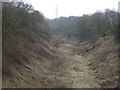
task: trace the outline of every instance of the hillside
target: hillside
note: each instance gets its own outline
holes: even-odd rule
[[[115,44],[115,37],[111,36],[105,36],[107,37],[102,37],[97,39],[96,41],[84,42],[80,43],[76,46],[80,47],[76,50],[73,51],[75,52],[79,55],[83,55],[89,63],[86,65],[90,68],[89,69],[94,71],[95,72],[95,76],[97,81],[101,88],[109,88],[107,87],[111,88],[118,87],[118,75],[119,77],[118,72],[119,74],[118,69],[118,59],[119,61],[118,54],[118,45]]]
[[[2,20],[3,34],[3,65],[2,69],[3,77],[3,87],[34,87],[37,85],[35,84],[30,84],[33,82],[29,80],[34,80],[35,76],[36,78],[35,74],[42,74],[42,71],[43,73],[45,69],[43,68],[47,68],[51,65],[53,58],[56,58],[53,55],[53,49],[52,47],[54,46],[49,31],[49,26],[45,20],[44,16],[42,15],[37,11],[35,11],[31,5],[23,3],[24,2],[20,2],[16,3],[3,3],[3,16]]]
[[[41,13],[37,11],[29,4],[21,2],[15,2],[17,3],[10,2],[12,3],[3,3],[3,10],[2,27],[3,31],[2,54],[3,61],[2,62],[2,84],[3,88],[114,88],[118,87],[118,48],[119,42],[116,42],[118,37],[117,33],[119,29],[117,21],[117,16],[118,12],[107,9],[105,12],[98,12],[91,15],[84,15],[80,17],[64,17],[58,18],[51,20],[46,19]]]
[[[99,87],[104,88],[113,88],[118,86],[118,73],[119,75],[118,66],[118,59],[119,61],[118,54],[118,50],[119,40],[118,42],[119,36],[119,24],[118,20],[119,15],[118,12],[111,10],[107,9],[103,12],[97,12],[91,15],[84,15],[80,17],[73,17],[75,16],[67,17],[62,17],[47,21],[50,25],[52,34],[53,34],[53,37],[58,38],[58,43],[69,43],[75,46],[76,48],[73,49],[73,52],[77,54],[79,56],[83,56],[88,63],[87,65],[89,68],[89,69],[94,71],[95,81],[96,79],[99,86]]]

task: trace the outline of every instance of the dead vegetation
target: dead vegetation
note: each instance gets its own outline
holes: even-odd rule
[[[79,50],[75,50],[78,51],[75,53],[80,54],[81,54],[86,57],[86,59],[90,62],[86,65],[92,70],[94,70],[97,81],[99,83],[100,87],[105,88],[113,88],[118,87],[118,46],[119,45],[115,44],[114,37],[112,36],[105,36],[107,37],[103,37],[96,39],[98,40],[94,41],[83,42],[78,45],[79,47],[80,45]]]
[[[118,75],[118,66],[117,68],[118,60],[118,51],[117,53],[118,48],[117,47],[114,43],[114,37],[110,36],[104,38],[100,38],[95,42],[82,42],[76,46],[71,44],[67,42],[57,41],[57,48],[55,48],[54,42],[50,41],[47,41],[41,38],[40,38],[34,43],[30,43],[29,49],[27,49],[26,54],[25,54],[20,58],[25,60],[23,61],[25,62],[20,62],[16,60],[17,59],[11,57],[12,61],[8,63],[9,71],[4,71],[3,74],[3,87],[12,88],[18,88],[23,87],[23,88],[27,87],[34,88],[77,88],[75,87],[82,88],[99,88],[97,87],[106,88],[112,88],[117,87]],[[89,50],[88,52],[85,50]],[[93,48],[90,47],[95,47]],[[9,65],[11,66],[10,68]],[[6,70],[8,69],[3,69]]]
[[[34,10],[31,5],[25,4],[22,2],[17,3],[3,3],[3,21],[2,25],[3,29],[3,65],[2,69],[3,83],[3,88],[59,88],[96,88],[101,87],[106,88],[117,87],[118,75],[118,66],[117,68],[118,60],[118,54],[117,50],[118,50],[117,46],[113,44],[114,39],[113,34],[109,34],[113,36],[104,35],[101,38],[100,36],[93,41],[91,34],[96,35],[92,28],[91,29],[92,32],[88,31],[89,27],[80,21],[78,25],[83,26],[83,30],[81,27],[77,27],[78,29],[77,33],[77,37],[84,39],[79,43],[75,43],[77,42],[76,38],[71,37],[71,32],[67,35],[68,40],[63,38],[62,41],[60,34],[56,43],[53,41],[49,32],[49,26],[45,20],[44,16],[42,16],[39,12]],[[105,14],[99,13],[93,15],[93,22],[93,26],[98,26],[100,23],[96,23],[97,19],[94,20],[94,17],[99,16],[99,14],[103,16]],[[72,22],[70,27],[65,30],[70,30],[74,31],[74,26]],[[87,20],[87,17],[84,22],[88,21],[91,26],[91,18]],[[100,29],[102,35],[104,32],[104,30],[97,27],[96,30]],[[96,17],[100,20],[102,19],[101,23],[104,22],[104,18]],[[64,30],[63,27],[61,27],[61,30]],[[112,12],[116,15],[118,13]],[[76,17],[75,22],[78,20]],[[89,16],[83,16],[84,18]],[[53,26],[57,26],[54,23]],[[108,28],[104,29],[108,31]],[[86,41],[90,39],[92,41]],[[102,26],[101,24],[101,28],[103,28]],[[88,29],[85,28],[88,27]],[[107,22],[107,17],[106,20]],[[75,26],[76,28],[76,23]]]
[[[5,55],[7,54],[5,53],[2,54],[6,54],[4,55],[3,56],[3,87],[28,87],[32,86],[30,87],[35,87],[33,83],[33,86],[30,85],[32,79],[33,81],[35,77],[36,79],[36,75],[34,74],[40,74],[44,71],[47,66],[48,68],[50,64],[51,66],[51,62],[49,60],[53,60],[55,60],[52,58],[54,58],[52,50],[52,42],[49,42],[49,45],[48,42],[43,39],[39,37],[39,39],[35,41],[39,41],[40,42],[30,43],[29,44],[28,48],[24,49],[25,53],[19,56],[18,55],[16,59],[15,55],[14,57],[10,55]],[[6,61],[9,60],[10,62]],[[50,59],[48,60],[48,57]],[[39,71],[36,71],[37,70]],[[39,75],[38,76],[39,78]]]

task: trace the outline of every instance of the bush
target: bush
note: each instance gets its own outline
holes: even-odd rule
[[[49,40],[51,38],[48,30],[49,28],[48,24],[47,24],[43,15],[42,15],[37,11],[35,11],[31,5],[23,3],[24,2],[19,2],[15,3],[12,2],[8,3],[3,3],[3,16],[2,21],[3,41],[3,55],[8,55],[12,57],[16,57],[16,59],[20,60],[20,55],[24,55],[24,51],[28,48],[28,44],[33,42],[34,41],[39,37],[44,38],[47,40]]]

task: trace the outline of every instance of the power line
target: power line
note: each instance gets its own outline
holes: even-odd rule
[[[56,13],[56,18],[58,18],[58,5],[56,3],[56,10],[55,15]]]

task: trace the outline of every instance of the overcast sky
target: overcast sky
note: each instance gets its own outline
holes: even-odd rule
[[[27,2],[31,3],[33,5],[34,9],[39,11],[44,14],[45,17],[51,19],[56,18],[56,4],[58,7],[57,6],[58,11],[57,9],[58,13],[58,17],[65,16],[80,16],[84,14],[91,14],[97,11],[102,10],[109,8],[109,9],[113,9],[117,10],[118,8],[118,1],[120,0],[24,0]]]

